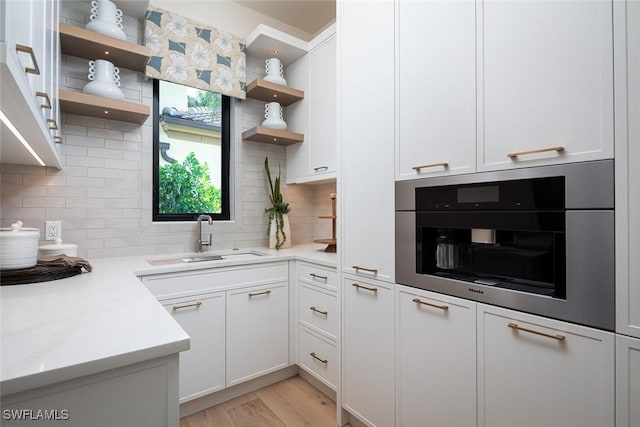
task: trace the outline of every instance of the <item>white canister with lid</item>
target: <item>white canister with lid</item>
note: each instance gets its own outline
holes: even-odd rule
[[[72,257],[76,257],[77,255],[78,245],[71,243],[62,243],[62,239],[57,239],[55,244],[42,245],[38,248],[39,252],[38,257],[42,257],[60,255],[66,255]]]
[[[22,221],[18,221],[9,228],[0,228],[0,269],[6,270],[28,268],[35,266],[37,262],[38,248],[40,233],[39,229],[22,227]]]

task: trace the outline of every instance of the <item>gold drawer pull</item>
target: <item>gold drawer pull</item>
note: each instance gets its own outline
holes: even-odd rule
[[[200,307],[202,304],[202,302],[198,301],[199,302],[189,304],[179,305],[175,305],[171,308],[175,311],[176,310],[192,307]]]
[[[360,270],[373,273],[375,275],[377,275],[378,271],[377,269],[371,269],[355,265],[351,267],[357,271],[355,272],[359,272]]]
[[[40,105],[40,108],[45,109],[51,109],[52,107],[49,96],[47,93],[38,91],[36,93],[36,97],[43,98],[46,102]]]
[[[315,353],[316,352],[311,352],[310,355],[311,356],[318,361],[326,365],[328,362],[328,360],[324,359],[324,360],[318,357]]]
[[[317,309],[313,306],[309,309],[316,313],[320,314],[327,317],[328,313],[327,311],[321,311]]]
[[[434,304],[420,300],[419,298],[414,298],[412,301],[416,303],[432,307],[437,308],[444,310],[448,310],[449,309],[448,305],[440,305]]]
[[[315,279],[320,279],[326,281],[328,280],[328,277],[326,276],[321,276],[314,273],[310,273],[310,276]]]
[[[48,129],[51,130],[59,130],[56,120],[52,119],[46,119],[46,121],[48,124]]]
[[[518,152],[513,152],[506,155],[511,159],[515,159],[519,156],[554,151],[559,153],[564,151],[566,149],[562,146],[557,146],[553,147],[545,148]]]
[[[28,67],[25,67],[25,72],[31,74],[40,75],[40,71],[37,62],[33,49],[31,47],[19,44],[16,44],[16,52],[21,52],[29,54],[31,58],[33,66],[32,68]]]
[[[421,169],[426,168],[439,167],[448,168],[448,163],[446,162],[437,162],[439,163],[435,163],[420,165],[411,168],[417,172],[420,172]]]
[[[510,323],[509,322],[508,327],[513,329],[530,333],[557,340],[561,341],[565,340],[565,336],[560,334],[554,335],[526,328],[520,326],[515,323]]]
[[[367,287],[356,283],[352,283],[352,287],[353,286],[359,289],[364,289],[372,292],[377,293],[378,289],[376,288]]]
[[[54,136],[53,139],[55,143],[57,143],[62,144],[62,138],[59,136]]]
[[[321,171],[319,170],[327,171],[329,169],[328,166],[318,166],[320,167],[315,167],[312,169],[316,172]]]
[[[253,293],[249,293],[248,296],[251,297],[262,295],[268,295],[273,291],[269,290],[265,290],[265,291]]]

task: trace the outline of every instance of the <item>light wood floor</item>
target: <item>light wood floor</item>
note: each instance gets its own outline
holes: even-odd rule
[[[336,406],[334,402],[300,377],[296,376],[248,394],[239,397],[181,419],[179,427],[336,427]]]

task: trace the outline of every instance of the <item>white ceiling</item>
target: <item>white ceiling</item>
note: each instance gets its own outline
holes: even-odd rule
[[[290,25],[312,35],[317,33],[330,23],[334,21],[336,17],[336,4],[335,0],[233,0],[237,3]]]

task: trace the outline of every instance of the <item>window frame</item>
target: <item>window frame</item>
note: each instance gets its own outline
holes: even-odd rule
[[[160,222],[179,221],[183,222],[190,221],[196,221],[198,216],[202,214],[210,215],[213,221],[226,221],[230,220],[230,169],[231,113],[231,97],[221,94],[222,99],[221,138],[221,157],[222,161],[221,182],[221,213],[200,212],[196,213],[181,213],[163,214],[159,212],[159,177],[160,143],[159,122],[161,113],[159,110],[159,79],[153,79],[153,179],[152,222]]]

